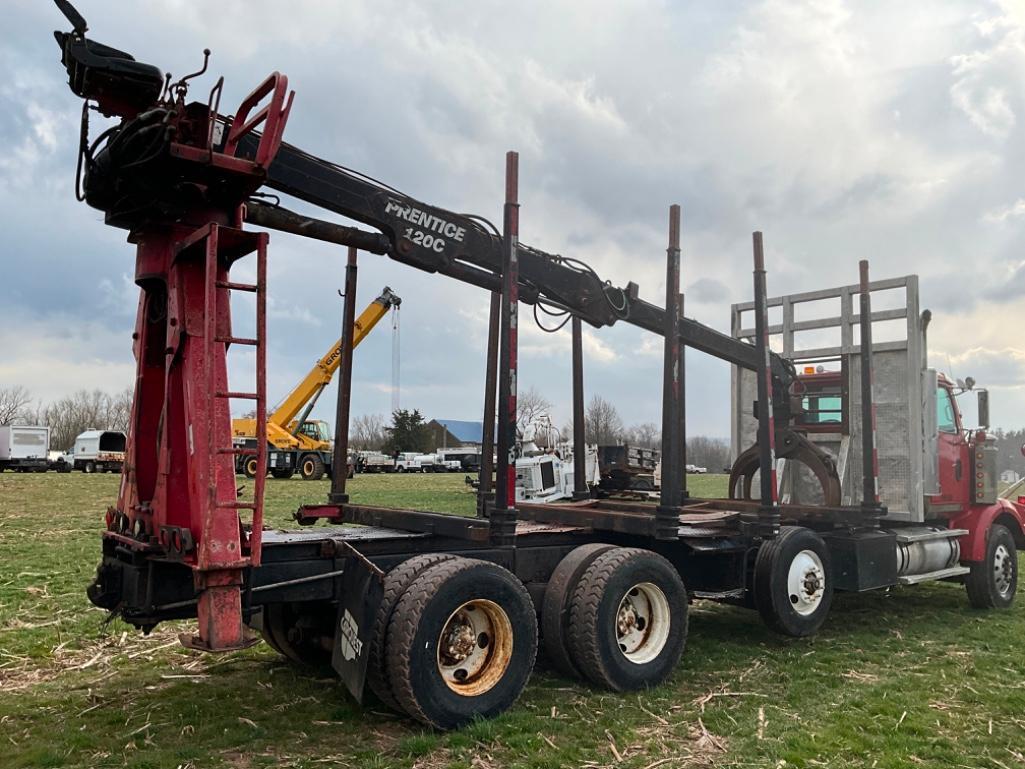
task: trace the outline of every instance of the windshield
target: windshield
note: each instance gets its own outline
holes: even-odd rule
[[[937,425],[939,432],[946,433],[957,433],[955,409],[951,394],[945,387],[941,386],[937,389],[936,403],[937,401]]]
[[[314,440],[326,442],[330,442],[331,436],[326,422],[318,420],[304,422],[301,428],[300,432]]]

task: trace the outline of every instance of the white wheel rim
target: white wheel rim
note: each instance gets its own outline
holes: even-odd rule
[[[469,601],[461,605],[449,616],[439,636],[437,648],[437,668],[442,678],[451,690],[463,696],[478,696],[490,690],[501,680],[510,662],[513,648],[513,634],[511,622],[503,608],[493,601],[481,599]]]
[[[803,616],[809,615],[815,612],[821,604],[825,593],[825,571],[820,557],[813,550],[803,550],[797,554],[791,562],[788,572],[787,583],[788,597],[794,611]]]
[[[614,619],[617,642],[620,650],[627,660],[636,664],[645,664],[656,658],[664,648],[668,640],[671,623],[669,604],[665,594],[656,584],[645,582],[634,586],[622,597]]]
[[[1006,597],[1009,593],[1013,584],[1014,564],[1010,553],[1004,544],[999,544],[994,553],[994,584],[998,593],[1002,596]]]

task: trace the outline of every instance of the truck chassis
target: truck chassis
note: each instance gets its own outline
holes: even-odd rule
[[[60,0],[74,30],[56,35],[73,92],[123,122],[91,146],[83,141],[84,198],[138,243],[136,274],[142,293],[135,336],[138,377],[121,495],[107,513],[102,559],[88,597],[145,631],[169,619],[197,618],[199,632],[181,638],[190,647],[214,652],[240,648],[254,642],[244,628],[256,628],[274,649],[300,663],[332,666],[358,700],[367,686],[386,704],[436,728],[451,728],[510,708],[530,676],[540,637],[548,657],[560,671],[615,691],[638,689],[664,681],[684,651],[688,600],[702,598],[751,605],[777,632],[810,636],[826,621],[834,589],[864,590],[927,578],[964,579],[974,604],[1006,607],[1014,598],[1025,508],[1009,502],[949,509],[945,520],[911,528],[891,520],[879,497],[873,408],[862,409],[862,490],[858,504],[844,504],[835,462],[797,427],[794,362],[771,352],[762,235],[754,233],[754,343],[727,336],[683,317],[680,272],[680,209],[670,208],[665,310],[640,300],[635,284],[615,288],[578,261],[519,243],[518,157],[507,154],[503,231],[478,218],[439,209],[281,142],[293,100],[285,76],[274,72],[229,118],[218,113],[222,80],[204,102],[185,102],[190,76],[172,84],[158,69],[85,38],[85,20]],[[334,458],[347,456],[357,249],[378,253],[429,272],[439,272],[491,291],[482,464],[476,518],[365,506],[348,499],[345,472],[334,472],[328,501],[296,510],[298,523],[359,524],[281,532],[263,530],[263,497],[268,448],[231,446],[229,399],[254,401],[258,436],[266,433],[265,322],[267,233],[243,229],[243,221],[349,247]],[[664,336],[662,480],[658,504],[616,499],[590,500],[580,461],[573,503],[514,505],[518,308],[522,301],[571,320],[575,455],[584,457],[582,324],[630,323]],[[684,348],[706,352],[755,375],[757,440],[744,457],[742,499],[697,500],[686,494]],[[801,462],[820,480],[820,504],[781,503],[776,473],[780,458]],[[873,404],[871,285],[863,262],[860,287],[860,403]],[[306,217],[254,197],[262,185],[374,227],[375,233]],[[251,392],[228,390],[226,356],[230,348],[255,346],[257,383]],[[230,292],[256,294],[256,337],[239,339],[231,331]],[[250,498],[241,498],[233,482],[236,457],[254,456],[258,469]],[[255,253],[257,281],[243,285],[228,278],[233,262]],[[497,443],[497,470],[492,490],[492,445]]]

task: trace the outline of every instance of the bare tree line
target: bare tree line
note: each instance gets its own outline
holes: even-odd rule
[[[17,424],[28,411],[32,400],[31,395],[27,389],[19,385],[0,387],[0,426]]]
[[[19,424],[43,425],[51,427],[50,446],[56,450],[65,450],[71,447],[77,435],[90,428],[128,431],[133,393],[130,387],[114,394],[98,390],[80,390],[73,394],[46,404],[33,402],[30,391],[20,385],[0,387],[0,425]]]
[[[22,385],[0,387],[0,425],[19,424],[48,425],[51,429],[51,447],[61,450],[69,448],[78,434],[90,428],[128,430],[133,393],[131,387],[113,394],[98,390],[81,390],[71,395],[47,404],[34,404],[31,392]],[[588,403],[585,413],[585,440],[589,443],[604,445],[627,443],[647,448],[660,448],[661,435],[659,426],[650,422],[625,427],[614,405],[596,393]],[[715,473],[730,464],[730,448],[726,440],[696,435],[687,441],[688,463],[704,466]],[[387,418],[380,414],[367,414],[354,418],[350,431],[350,445],[357,450],[378,450],[387,439]],[[536,387],[531,387],[518,398],[518,423],[521,429],[550,417],[554,405]],[[561,429],[562,439],[569,440],[572,435],[572,424],[568,423]]]
[[[358,451],[379,450],[388,438],[386,418],[380,414],[367,414],[354,418],[350,427],[349,443],[351,448]]]

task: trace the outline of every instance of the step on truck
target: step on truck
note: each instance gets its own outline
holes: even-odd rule
[[[72,30],[55,34],[73,93],[117,121],[96,140],[82,141],[82,197],[112,225],[132,233],[141,293],[134,342],[138,365],[125,476],[105,521],[100,562],[89,599],[146,632],[162,621],[194,618],[196,631],[180,636],[185,646],[210,652],[244,648],[258,635],[295,663],[330,666],[359,701],[369,689],[383,704],[435,728],[453,728],[511,707],[529,679],[539,647],[560,673],[618,693],[657,685],[670,674],[685,650],[689,601],[707,599],[750,605],[778,633],[811,636],[826,621],[835,591],[874,589],[927,579],[962,580],[973,605],[1001,608],[1014,601],[1025,506],[993,499],[986,432],[938,420],[935,447],[915,444],[918,417],[931,437],[931,405],[904,414],[898,430],[879,429],[910,396],[899,385],[924,373],[918,307],[874,311],[866,264],[840,323],[858,321],[858,343],[844,336],[828,364],[842,373],[826,395],[797,366],[819,351],[772,351],[762,234],[754,233],[753,326],[725,335],[681,313],[680,208],[670,207],[664,308],[640,299],[637,284],[616,285],[573,256],[552,254],[519,241],[518,156],[508,153],[502,227],[426,203],[282,141],[294,100],[286,76],[274,72],[229,114],[218,110],[223,81],[190,102],[191,76],[166,85],[162,70],[86,38],[85,20],[61,0]],[[478,286],[490,295],[484,402],[485,431],[476,517],[366,505],[349,496],[344,473],[334,473],[328,499],[296,509],[296,531],[263,526],[266,445],[254,447],[258,469],[251,490],[236,487],[228,400],[255,400],[259,435],[264,426],[267,229],[320,239]],[[561,316],[570,327],[574,454],[584,456],[583,323],[599,329],[621,322],[663,336],[664,370],[650,397],[662,397],[662,478],[657,502],[588,498],[583,462],[574,470],[579,500],[549,504],[515,503],[517,332],[521,302]],[[683,384],[686,347],[737,368],[738,449],[729,499],[697,499],[687,494]],[[891,384],[873,382],[874,358],[891,350],[871,340],[875,321],[897,318],[907,323],[908,365]],[[239,345],[230,332],[231,294],[256,293],[257,333],[252,345]],[[249,389],[228,389],[226,357],[238,347],[256,350],[255,380]],[[346,453],[351,360],[343,343],[334,456]],[[351,228],[288,210],[280,195],[362,224]],[[356,257],[348,252],[343,331],[355,315]],[[231,267],[255,257],[252,284],[231,279]],[[906,463],[886,441],[907,434]],[[935,396],[954,392],[937,374]],[[832,425],[836,412],[847,417],[846,433]],[[834,431],[816,434],[816,420]]]

